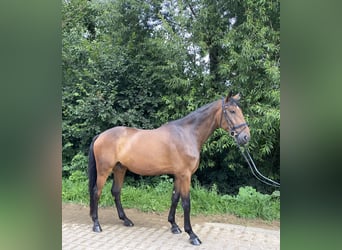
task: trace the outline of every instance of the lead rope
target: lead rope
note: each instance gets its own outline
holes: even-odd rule
[[[259,172],[251,157],[249,153],[249,150],[245,147],[239,147],[239,148],[241,152],[248,164],[250,168],[253,175],[260,181],[268,185],[270,185],[276,187],[280,187],[280,183],[279,183],[264,176]]]

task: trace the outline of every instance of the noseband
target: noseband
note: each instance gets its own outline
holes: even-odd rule
[[[229,127],[230,135],[234,137],[235,135],[235,137],[239,136],[239,135],[248,125],[247,123],[243,123],[238,125],[234,125],[228,114],[226,110],[226,107],[230,105],[224,105],[224,97],[222,97],[222,110],[220,122],[220,126],[221,128],[222,119],[223,115]],[[238,129],[242,127],[245,127],[238,132],[237,133],[237,129]]]

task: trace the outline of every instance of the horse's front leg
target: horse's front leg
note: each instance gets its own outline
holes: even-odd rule
[[[186,194],[188,195],[182,196],[182,205],[184,212],[184,230],[189,234],[190,238],[190,243],[194,245],[200,245],[201,243],[201,241],[195,233],[193,232],[192,227],[190,221],[190,211],[191,207],[190,200],[190,193]]]
[[[182,205],[184,213],[184,229],[189,235],[191,244],[195,245],[199,245],[202,243],[201,242],[197,235],[193,232],[192,227],[190,221],[190,212],[191,208],[190,199],[190,192],[191,178],[191,174],[183,174],[180,184],[180,193],[182,201]]]
[[[180,197],[179,187],[177,187],[177,180],[175,180],[174,188],[173,191],[171,199],[171,205],[168,217],[168,222],[170,222],[171,226],[171,232],[175,234],[178,234],[182,232],[178,225],[176,224],[175,219],[175,214],[176,210]]]

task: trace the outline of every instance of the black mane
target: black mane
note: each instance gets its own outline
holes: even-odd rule
[[[187,124],[194,123],[198,123],[203,122],[203,120],[207,118],[208,115],[212,114],[212,110],[210,109],[215,105],[212,105],[218,101],[214,101],[214,102],[207,104],[193,111],[184,117],[170,122],[168,123]]]

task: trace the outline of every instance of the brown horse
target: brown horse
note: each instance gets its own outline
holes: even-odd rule
[[[89,159],[89,169],[90,215],[93,221],[93,231],[98,232],[102,231],[98,218],[98,202],[104,185],[109,175],[113,172],[114,178],[111,192],[114,198],[119,218],[124,221],[124,226],[133,226],[133,222],[127,218],[121,204],[120,196],[125,174],[127,170],[140,175],[153,175],[170,174],[174,175],[174,187],[171,199],[171,204],[168,219],[171,225],[171,231],[175,234],[182,233],[175,221],[175,215],[177,204],[181,197],[184,214],[184,230],[189,234],[191,243],[195,245],[201,244],[200,238],[192,231],[190,220],[190,192],[191,176],[197,169],[199,165],[201,147],[211,134],[220,127],[230,132],[238,144],[246,144],[250,138],[250,130],[237,103],[240,98],[239,94],[232,96],[231,91],[228,96],[199,108],[183,118],[167,123],[156,129],[145,130],[120,126],[106,130],[94,138],[90,146]]]

